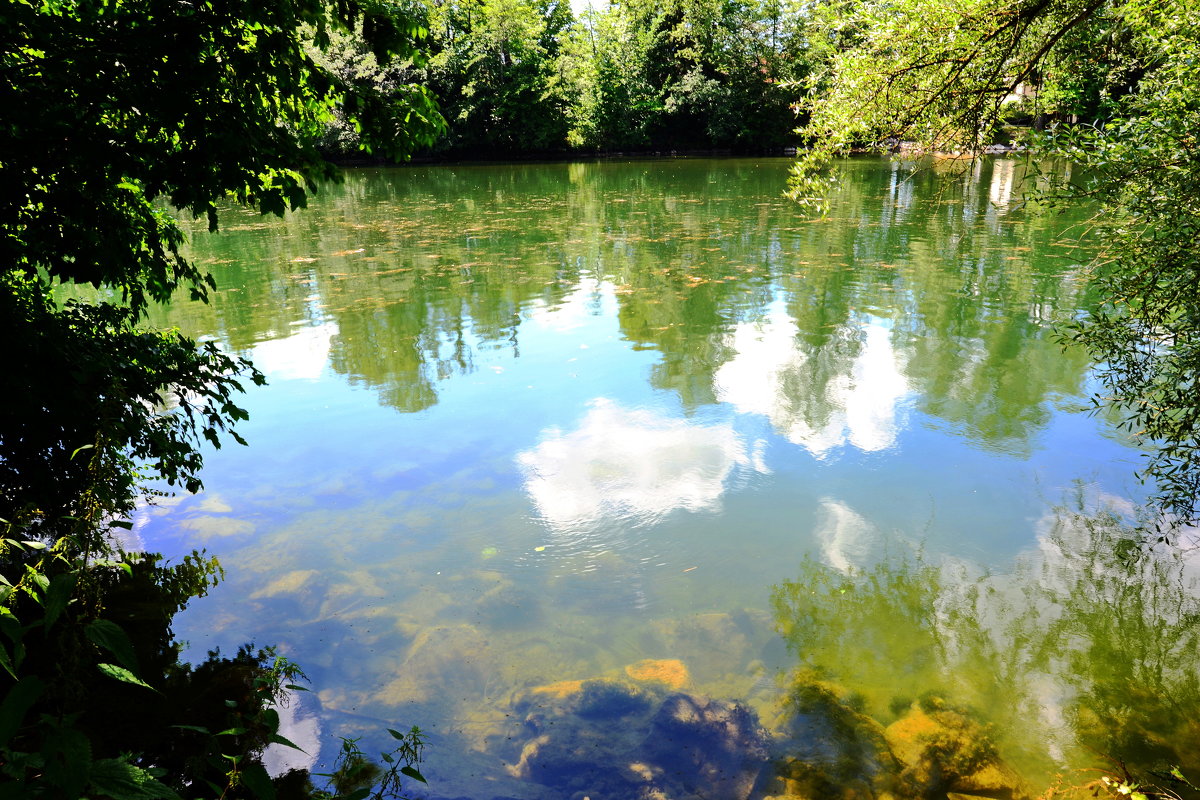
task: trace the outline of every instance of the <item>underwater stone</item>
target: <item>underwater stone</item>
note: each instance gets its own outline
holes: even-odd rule
[[[935,796],[953,793],[970,797],[983,797],[995,800],[1022,800],[1029,796],[1016,772],[1000,759],[986,727],[971,719],[964,712],[947,707],[941,700],[931,699],[913,705],[906,715],[886,728],[885,735],[894,754],[903,766],[901,780],[916,797]]]
[[[414,639],[404,660],[397,669],[397,676],[378,693],[377,700],[391,706],[414,702],[425,702],[451,691],[450,687],[468,686],[480,692],[486,682],[491,654],[487,639],[476,629],[467,625],[445,625],[426,628]]]
[[[586,719],[622,717],[647,712],[650,707],[651,699],[649,695],[634,687],[612,681],[600,680],[585,681],[581,686],[576,713]]]
[[[742,706],[684,693],[665,695],[661,690],[645,689],[617,680],[595,679],[578,683],[565,681],[531,690],[513,706],[523,716],[520,729],[511,732],[521,743],[509,774],[561,792],[560,796],[579,795],[601,800],[747,800],[770,757],[766,734],[753,711]]]
[[[474,612],[483,625],[492,629],[511,630],[535,628],[541,624],[543,619],[542,606],[538,599],[530,590],[507,583],[502,583],[486,591],[475,604]]]
[[[771,621],[750,612],[727,613],[711,612],[698,614],[676,620],[664,620],[651,625],[653,635],[644,643],[645,649],[672,654],[686,663],[704,666],[704,674],[695,676],[697,680],[706,681],[723,674],[744,672],[746,664],[759,656],[759,651],[774,635]]]
[[[663,702],[651,723],[651,729],[643,745],[644,756],[663,770],[665,779],[700,798],[743,800],[749,797],[762,769],[769,761],[768,738],[753,712],[744,706],[681,693],[669,696]]]
[[[688,669],[684,663],[677,659],[645,659],[625,667],[625,673],[631,678],[638,681],[650,683],[660,683],[672,689],[682,689],[690,683],[691,679]]]
[[[890,751],[881,724],[856,709],[853,694],[809,671],[801,671],[795,675],[789,689],[775,746],[778,793],[786,796],[804,798],[879,798],[894,782],[899,766]]]

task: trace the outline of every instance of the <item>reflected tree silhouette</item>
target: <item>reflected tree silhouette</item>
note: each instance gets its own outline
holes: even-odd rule
[[[1073,276],[1078,243],[1071,239],[1072,217],[1038,216],[1016,206],[1024,167],[999,159],[948,183],[934,170],[908,175],[900,163],[851,158],[838,187],[839,217],[810,222],[779,194],[787,165],[738,160],[449,167],[354,171],[302,211],[278,222],[231,214],[224,235],[195,237],[194,256],[213,271],[220,289],[210,306],[176,303],[171,319],[197,334],[218,336],[243,353],[262,340],[287,336],[299,324],[334,324],[331,362],[336,371],[379,391],[382,401],[404,411],[422,411],[437,402],[439,381],[472,371],[476,351],[497,348],[520,355],[520,328],[540,309],[553,309],[599,282],[617,303],[620,334],[634,347],[661,354],[650,374],[650,385],[674,393],[688,411],[719,401],[715,374],[736,355],[738,325],[791,320],[795,367],[782,376],[779,415],[819,431],[836,411],[830,387],[852,379],[868,322],[888,325],[890,343],[922,410],[983,448],[1025,453],[1050,416],[1048,401],[1081,393],[1088,368],[1084,353],[1063,350],[1051,335],[1051,322],[1073,315],[1087,301]]]
[[[935,697],[971,710],[972,717],[990,724],[1000,754],[1031,780],[1048,785],[1055,773],[1065,773],[1064,786],[1096,776],[1083,770],[1123,764],[1145,775],[1176,765],[1193,777],[1200,769],[1200,649],[1200,601],[1196,560],[1184,551],[1145,548],[1138,525],[1113,511],[1076,508],[1059,508],[1033,551],[1021,558],[1010,574],[981,574],[963,563],[932,563],[919,552],[885,559],[870,569],[846,572],[808,558],[795,579],[776,586],[772,598],[777,627],[798,661],[797,675],[815,675],[859,699],[862,711],[881,724],[893,723],[917,700]],[[811,680],[794,680],[794,687],[811,686]]]

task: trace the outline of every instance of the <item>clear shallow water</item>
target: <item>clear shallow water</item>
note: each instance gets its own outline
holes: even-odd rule
[[[814,222],[782,197],[788,163],[782,160],[673,161],[356,170],[285,221],[229,210],[220,235],[195,234],[192,252],[219,281],[211,306],[179,302],[162,320],[251,356],[271,383],[246,395],[248,447],[208,454],[203,495],[169,499],[137,520],[144,546],[175,556],[200,546],[221,557],[227,580],[177,620],[177,633],[197,650],[269,642],[305,667],[316,692],[300,701],[298,736],[319,733],[327,756],[336,735],[366,735],[417,723],[432,736],[425,770],[438,797],[555,796],[554,790],[512,777],[514,700],[531,687],[611,675],[642,659],[680,659],[693,692],[748,703],[772,725],[796,668],[812,668],[864,699],[866,713],[887,726],[911,699],[933,691],[995,725],[1003,756],[1035,782],[1093,759],[1085,748],[1105,744],[1080,726],[1104,713],[1080,710],[1103,674],[1136,661],[1193,607],[1189,567],[1169,561],[1112,566],[1095,546],[1095,527],[1063,511],[1064,504],[1127,506],[1145,495],[1132,476],[1140,458],[1106,418],[1086,415],[1087,362],[1056,342],[1050,326],[1087,307],[1077,274],[1079,218],[1030,215],[1018,206],[1021,165],[997,159],[961,176],[907,173],[894,161],[848,160],[832,216]],[[1114,588],[1155,585],[1180,588],[1173,602],[1143,603],[1141,628],[1098,656],[1091,644],[1119,629],[1103,611]],[[1140,690],[1187,710],[1195,698],[1195,656],[1186,656],[1187,623],[1156,656],[1184,682]],[[1107,576],[1124,575],[1069,591],[1075,576]]]

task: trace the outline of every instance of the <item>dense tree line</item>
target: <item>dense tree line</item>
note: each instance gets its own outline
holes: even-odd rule
[[[799,7],[784,0],[637,0],[590,9],[577,18],[565,0],[432,0],[416,8],[428,32],[425,56],[384,70],[375,67],[364,48],[348,36],[328,62],[336,71],[374,81],[382,88],[411,84],[426,86],[437,101],[447,122],[446,135],[432,148],[433,153],[472,157],[577,151],[726,149],[751,152],[795,143],[794,92],[787,86],[808,70]],[[354,136],[344,125],[327,143],[335,149],[353,144]]]
[[[596,3],[576,17],[566,0],[416,0],[411,10],[427,32],[422,55],[381,70],[355,36],[344,36],[324,58],[333,71],[391,93],[422,85],[437,99],[447,124],[445,135],[426,153],[455,157],[482,158],[532,154],[690,150],[770,151],[806,142],[795,130],[811,110],[804,98],[838,81],[835,64],[902,18],[916,27],[931,19],[922,8],[894,9],[889,4],[841,0],[813,3],[796,0],[632,0]],[[990,139],[1003,136],[997,126],[1010,122],[1043,127],[1057,120],[1092,121],[1103,117],[1111,100],[1132,90],[1143,69],[1132,34],[1123,27],[1095,21],[1074,27],[1009,88],[996,97]],[[352,156],[358,141],[352,128],[343,124],[332,129],[325,145],[334,156]],[[891,101],[900,105],[911,98],[897,93]],[[844,132],[859,130],[852,120]]]

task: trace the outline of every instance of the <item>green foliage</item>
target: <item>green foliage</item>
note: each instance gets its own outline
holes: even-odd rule
[[[474,157],[572,149],[763,148],[790,143],[791,97],[784,84],[805,74],[804,7],[775,0],[673,0],[667,4],[638,1],[591,8],[575,20],[567,3],[545,0],[426,3],[422,10],[430,30],[430,59],[397,64],[374,73],[374,81],[385,95],[391,83],[416,82],[429,87],[446,114],[449,128],[435,150]],[[330,64],[340,74],[359,71],[365,46],[334,50]],[[337,126],[328,142],[335,150],[354,138],[346,126]]]
[[[7,587],[0,611],[0,659],[6,674],[0,678],[0,787],[19,796],[42,797],[182,798],[243,797],[271,800],[298,780],[296,775],[270,779],[261,759],[269,744],[297,747],[280,734],[278,710],[303,676],[295,665],[271,651],[244,647],[230,659],[212,651],[198,666],[179,663],[180,647],[171,636],[171,619],[193,598],[203,596],[221,574],[215,561],[195,553],[172,567],[155,556],[126,556],[85,564],[70,556],[66,538],[47,548],[10,538],[0,541],[3,575],[23,575]],[[401,796],[402,780],[425,781],[417,770],[423,742],[419,729],[406,734],[391,732],[400,744],[381,757],[387,768],[377,768],[357,749],[352,759],[343,749],[336,771],[352,771],[361,779],[352,787],[333,780],[333,792],[314,790],[303,776],[301,797],[356,798],[365,786],[377,800]]]
[[[1153,48],[1136,36],[1123,15],[1102,10],[1066,32],[1053,49],[1047,53],[1038,72],[1040,81],[1032,102],[1026,101],[1026,112],[1034,116],[1029,120],[1043,127],[1049,119],[1069,123],[1104,121],[1112,116],[1120,99],[1135,90],[1148,62],[1153,61]]]
[[[167,1],[95,0],[81,3],[7,3],[0,19],[6,31],[0,55],[6,77],[0,84],[0,101],[6,111],[0,134],[4,181],[0,196],[0,264],[6,270],[39,271],[50,279],[114,287],[138,316],[149,300],[166,301],[180,285],[202,297],[209,286],[206,276],[178,254],[182,236],[158,201],[209,219],[210,227],[217,226],[217,204],[230,195],[273,214],[301,206],[312,183],[335,179],[336,172],[319,154],[314,140],[336,107],[361,128],[364,144],[399,158],[432,133],[428,122],[435,114],[425,94],[391,99],[367,92],[315,64],[303,46],[307,30],[318,48],[328,46],[330,31],[359,25],[368,46],[381,60],[412,55],[419,26],[386,2],[327,5],[323,0],[282,3],[218,0],[184,13]]]
[[[1200,264],[1194,258],[1200,167],[1195,135],[1200,118],[1194,91],[1200,48],[1200,11],[1182,2],[1087,0],[972,0],[966,3],[852,2],[818,13],[814,31],[824,32],[826,66],[814,72],[802,106],[809,118],[802,132],[813,144],[794,169],[790,193],[801,203],[821,209],[832,176],[826,172],[831,156],[857,146],[890,147],[903,140],[926,150],[978,154],[1002,121],[1010,94],[1026,83],[1038,90],[1043,111],[1090,124],[1061,124],[1037,144],[1043,154],[1064,156],[1079,166],[1075,181],[1050,180],[1041,200],[1049,204],[1088,202],[1098,209],[1091,231],[1102,250],[1087,270],[1104,303],[1096,312],[1064,331],[1065,339],[1085,346],[1098,364],[1105,391],[1101,400],[1125,411],[1129,429],[1153,448],[1142,474],[1157,484],[1159,503],[1172,520],[1194,521],[1200,514],[1200,320]]]
[[[1068,340],[1084,345],[1098,361],[1105,390],[1102,400],[1122,409],[1128,429],[1155,447],[1143,472],[1157,483],[1159,505],[1180,519],[1195,520],[1200,513],[1200,255],[1195,250],[1200,214],[1200,157],[1196,149],[1200,112],[1194,89],[1200,79],[1200,12],[1169,3],[1128,3],[1122,11],[1127,24],[1146,50],[1153,47],[1158,59],[1134,92],[1117,104],[1115,118],[1103,128],[1081,127],[1056,132],[1047,145],[1084,166],[1083,180],[1061,189],[1067,196],[1093,198],[1101,205],[1097,229],[1106,249],[1091,266],[1091,278],[1104,297],[1104,304],[1065,332]]]
[[[201,440],[220,446],[222,433],[241,441],[230,425],[246,416],[233,397],[242,387],[239,375],[261,385],[264,378],[245,361],[222,352],[211,342],[197,343],[176,332],[149,332],[135,328],[135,311],[115,304],[70,302],[57,307],[40,277],[16,269],[0,274],[0,328],[6,341],[22,343],[6,353],[6,372],[0,380],[6,398],[0,411],[0,517],[21,526],[27,535],[52,541],[74,525],[70,520],[102,514],[127,515],[132,509],[141,477],[154,476],[193,492],[200,488]]]
[[[182,290],[203,301],[214,280],[180,255],[184,239],[167,206],[218,224],[217,206],[231,197],[271,214],[302,206],[309,190],[338,176],[314,141],[336,111],[356,126],[363,144],[397,158],[430,141],[439,121],[427,93],[417,90],[385,97],[317,64],[310,53],[330,47],[333,34],[356,29],[378,62],[414,57],[420,25],[389,2],[250,2],[222,0],[194,6],[156,0],[90,0],[66,3],[8,3],[0,11],[0,100],[7,111],[0,125],[0,330],[8,344],[0,364],[0,790],[8,796],[145,798],[252,797],[269,800],[277,795],[260,759],[267,744],[283,744],[276,707],[298,671],[269,652],[244,648],[231,659],[215,653],[195,667],[180,663],[170,620],[191,598],[203,596],[220,574],[216,562],[196,554],[173,566],[121,551],[117,536],[150,480],[197,491],[204,443],[220,446],[246,414],[233,400],[245,380],[261,384],[261,373],[210,343],[138,328],[152,302],[165,302]],[[90,284],[98,290],[95,300],[58,303],[53,290],[60,283]]]
[[[591,11],[582,23],[585,37],[579,61],[586,66],[586,77],[579,83],[582,111],[572,135],[574,140],[586,147],[633,148],[649,146],[654,120],[665,111],[662,98],[647,69],[651,47],[656,38],[653,29],[631,17],[631,12],[610,8],[605,12]]]
[[[1065,764],[1118,756],[1129,763],[1110,775],[1110,789],[1139,782],[1149,797],[1171,797],[1167,788],[1193,798],[1169,773],[1155,774],[1164,765],[1175,764],[1179,779],[1200,767],[1193,744],[1200,730],[1193,711],[1200,700],[1200,603],[1189,565],[1171,548],[1146,549],[1139,524],[1108,511],[1086,511],[1078,506],[1058,509],[1055,523],[1034,550],[1005,575],[974,574],[955,562],[932,563],[921,555],[887,558],[866,570],[841,572],[811,559],[802,563],[796,580],[781,582],[771,593],[777,628],[799,661],[793,696],[811,686],[833,686],[862,695],[864,712],[886,726],[906,711],[917,697],[927,707],[931,693],[963,707],[989,710],[1003,756],[1047,781]],[[954,758],[974,758],[987,754],[971,749],[956,752]],[[1049,741],[1061,750],[1052,760],[1046,753]],[[1164,787],[1162,795],[1149,790],[1152,783]]]
[[[406,56],[381,63],[363,35],[363,28],[359,26],[352,30],[330,30],[327,47],[318,47],[314,41],[305,42],[305,50],[315,63],[365,96],[376,96],[411,109],[406,125],[400,132],[408,138],[401,151],[405,154],[420,146],[427,146],[447,128],[440,112],[432,113],[429,105],[431,97],[426,87],[411,81],[420,74],[418,68],[427,62],[425,54],[419,51],[409,52]],[[345,109],[337,107],[326,121],[316,141],[318,149],[323,155],[343,159],[352,159],[362,155],[364,140],[361,123],[348,115]],[[416,32],[427,37],[423,20]],[[415,19],[420,19],[419,9],[411,9]],[[386,156],[389,151],[383,150],[378,154]],[[415,129],[412,133],[408,131],[409,124]],[[373,152],[368,143],[366,151]]]
[[[434,29],[463,25],[462,34],[447,40],[432,62],[429,77],[452,120],[450,147],[482,148],[487,153],[556,149],[562,148],[566,139],[565,97],[556,90],[556,66],[559,35],[571,19],[566,4],[515,0],[487,0],[464,9],[445,5],[436,11],[443,24]]]
[[[577,141],[596,147],[755,148],[780,145],[787,140],[786,129],[791,118],[790,98],[781,85],[802,75],[805,63],[797,54],[798,9],[786,9],[778,2],[714,2],[710,0],[682,0],[665,4],[640,2],[615,4],[591,13],[583,20],[592,61],[587,80],[580,85],[583,106],[588,110],[574,134]]]
[[[857,147],[891,148],[903,140],[922,150],[977,154],[1000,123],[1005,103],[1024,83],[1038,80],[1045,58],[1063,38],[1103,12],[1108,0],[969,0],[961,2],[902,0],[891,3],[848,0],[817,6],[810,31],[822,60],[805,82],[806,92],[798,105],[808,120],[801,131],[812,148],[798,160],[790,189],[795,199],[819,209],[828,179],[821,176],[831,157]]]

